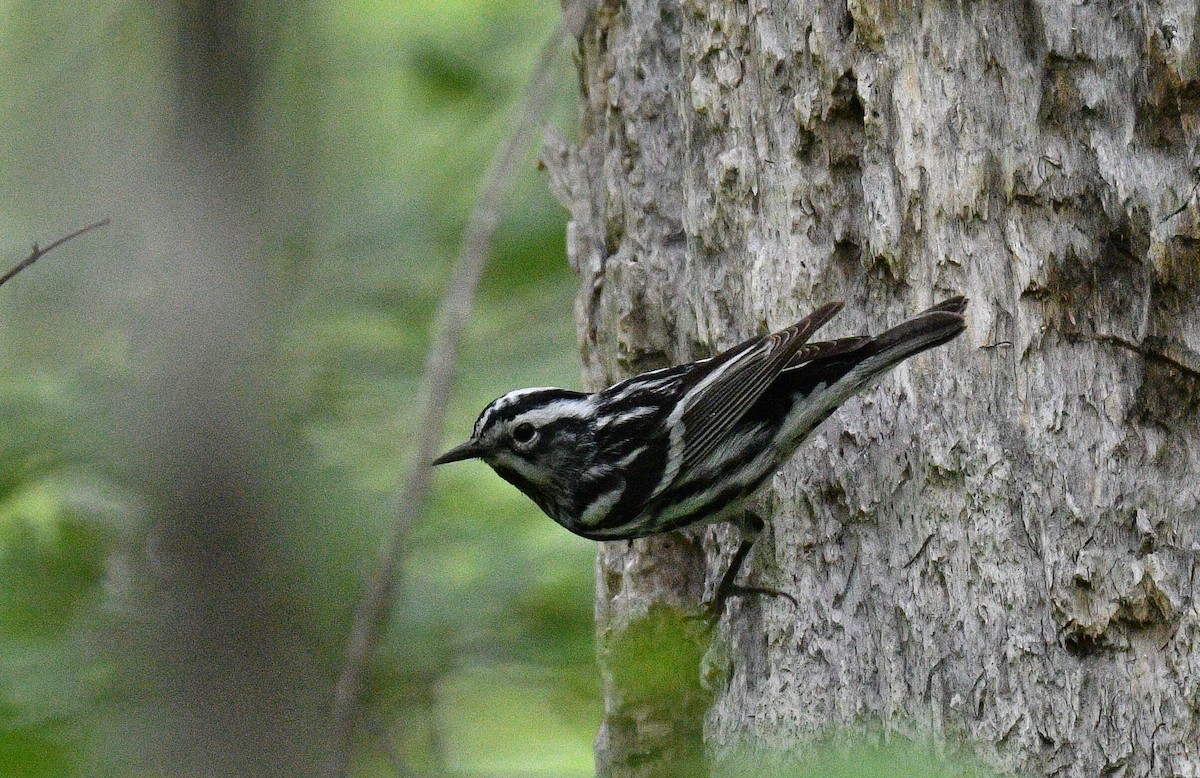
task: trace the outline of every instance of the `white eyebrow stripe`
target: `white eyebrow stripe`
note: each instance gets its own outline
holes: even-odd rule
[[[497,399],[492,405],[493,411],[502,409],[531,394],[552,391],[560,391],[553,387],[529,387],[510,392]]]
[[[538,387],[530,387],[512,391],[498,398],[489,405],[477,420],[474,430],[476,436],[483,430],[487,428],[496,414],[509,406],[530,395],[545,392],[559,392],[564,391],[556,387],[540,386]],[[555,402],[569,402],[575,400],[560,400]]]
[[[590,396],[582,398],[561,399],[540,407],[529,410],[514,417],[509,424],[513,426],[522,423],[530,423],[537,427],[559,419],[568,418],[587,419],[595,414],[595,403]]]

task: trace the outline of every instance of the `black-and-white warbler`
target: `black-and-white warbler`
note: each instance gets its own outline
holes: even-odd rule
[[[743,541],[715,592],[718,603],[733,592],[770,590],[738,588],[733,582],[762,522],[742,508],[746,499],[791,456],[804,439],[845,400],[872,385],[904,359],[955,338],[964,330],[965,297],[950,298],[881,334],[810,343],[807,339],[842,308],[842,302],[824,305],[796,324],[773,334],[749,339],[713,357],[637,375],[593,394],[543,387],[514,390],[491,403],[477,419],[471,438],[433,461],[435,465],[478,457],[529,497],[555,521],[573,533],[595,540],[632,539],[718,521],[737,521],[743,526]]]

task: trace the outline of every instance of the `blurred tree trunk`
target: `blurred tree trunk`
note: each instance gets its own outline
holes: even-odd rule
[[[138,769],[176,776],[300,776],[314,773],[320,751],[321,722],[329,688],[313,681],[321,675],[296,624],[287,557],[277,539],[286,532],[286,502],[275,463],[289,446],[275,413],[265,371],[276,347],[284,293],[271,271],[262,235],[269,229],[263,204],[275,196],[273,172],[262,165],[270,139],[259,137],[258,94],[272,40],[281,30],[264,22],[275,3],[220,2],[175,4],[174,119],[146,176],[152,186],[139,215],[154,243],[153,294],[146,295],[142,319],[154,323],[137,337],[137,363],[147,367],[128,425],[138,433],[146,459],[144,491],[158,498],[147,542],[153,549],[136,573],[147,634],[138,659],[147,666],[155,713],[133,737]]]
[[[771,522],[748,564],[751,578],[795,594],[802,607],[770,598],[735,601],[712,636],[690,619],[737,541],[729,528],[604,546],[598,560],[597,621],[607,709],[596,749],[600,776],[718,774],[730,770],[736,750],[794,749],[830,725],[967,744],[993,766],[1022,775],[1200,775],[1200,623],[1195,572],[1200,528],[1200,83],[1195,3],[931,2],[632,0],[602,3],[576,26],[583,123],[578,148],[549,145],[544,158],[570,214],[569,255],[583,279],[578,315],[587,382],[594,388],[644,369],[696,358],[794,320],[826,300],[848,301],[827,336],[878,330],[956,291],[971,296],[968,336],[902,366],[878,388],[837,412],[777,477],[761,505]]]

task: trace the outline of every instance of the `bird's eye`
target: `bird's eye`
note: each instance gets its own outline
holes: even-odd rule
[[[526,422],[517,425],[512,432],[512,437],[515,443],[523,445],[531,443],[535,438],[537,433],[535,427],[531,424]]]

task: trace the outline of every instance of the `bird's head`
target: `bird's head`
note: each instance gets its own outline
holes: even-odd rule
[[[566,507],[563,499],[572,493],[571,486],[589,465],[593,451],[595,404],[590,395],[556,388],[539,387],[511,392],[490,403],[477,418],[471,438],[443,454],[431,463],[437,465],[474,458],[482,459],[500,475],[529,496],[552,517],[558,518]]]

